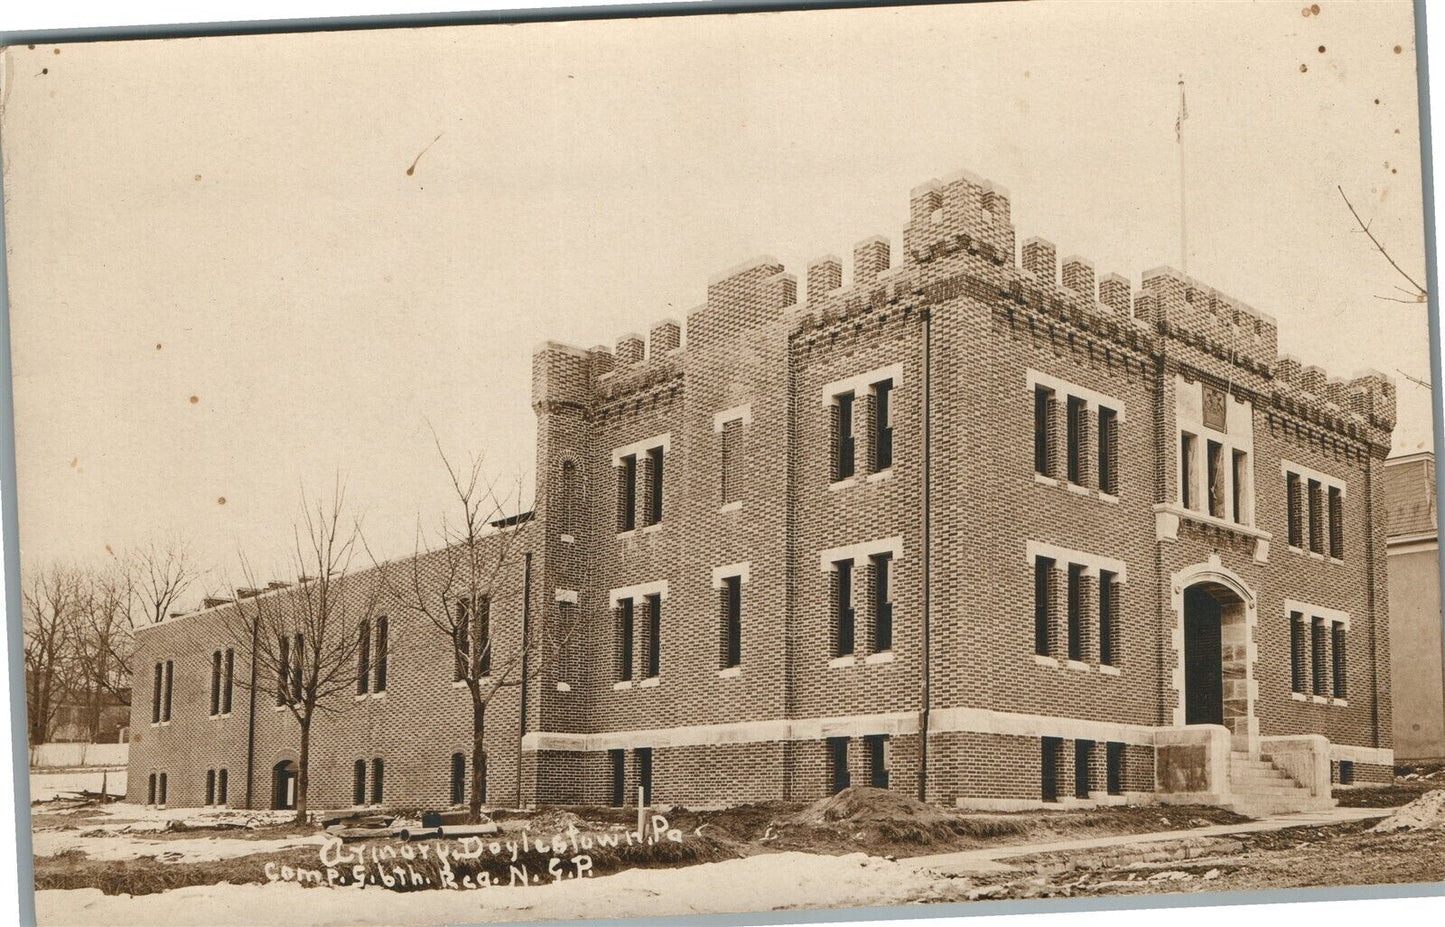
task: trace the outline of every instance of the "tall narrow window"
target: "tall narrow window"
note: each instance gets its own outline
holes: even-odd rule
[[[1042,801],[1051,803],[1058,801],[1058,768],[1059,754],[1062,748],[1062,742],[1059,738],[1045,737],[1041,739],[1041,771],[1040,792]]]
[[[218,771],[217,786],[217,805],[225,805],[228,803],[228,770],[223,768]]]
[[[159,723],[161,719],[161,704],[163,691],[162,687],[163,673],[163,663],[157,662],[154,667],[151,723]]]
[[[1074,740],[1074,794],[1076,798],[1087,799],[1089,795],[1091,772],[1091,762],[1094,745],[1093,741],[1085,740]]]
[[[872,574],[874,594],[873,599],[873,636],[872,647],[874,652],[882,652],[891,650],[893,641],[893,604],[891,600],[891,566],[892,556],[889,552],[870,556],[870,567]]]
[[[146,805],[151,806],[156,805],[157,793],[157,776],[154,772],[148,775],[147,790],[147,796]]]
[[[1125,744],[1121,742],[1109,742],[1106,746],[1106,788],[1109,795],[1119,795],[1123,793],[1123,767]]]
[[[614,807],[622,807],[626,802],[625,760],[626,756],[625,750],[621,749],[609,749],[611,787],[610,804]]]
[[[1034,630],[1035,654],[1042,656],[1050,655],[1049,636],[1049,606],[1054,560],[1046,557],[1036,557],[1034,563]]]
[[[1067,457],[1067,478],[1069,482],[1077,484],[1081,482],[1084,449],[1082,445],[1084,418],[1087,412],[1086,401],[1077,397],[1069,396],[1067,404],[1066,435]]]
[[[619,489],[618,498],[618,530],[622,532],[633,531],[636,526],[636,492],[637,460],[636,455],[627,455],[621,459],[621,464],[618,468]]]
[[[1335,559],[1343,559],[1344,550],[1343,501],[1343,493],[1340,488],[1331,486],[1328,491],[1329,527],[1329,555]]]
[[[1098,411],[1098,441],[1097,463],[1099,486],[1101,492],[1117,496],[1118,490],[1117,455],[1118,441],[1117,432],[1117,413],[1111,409],[1100,407]]]
[[[1302,613],[1292,611],[1289,616],[1290,627],[1291,673],[1292,691],[1304,694],[1308,689],[1308,660],[1309,642],[1307,638],[1307,626]]]
[[[869,785],[874,788],[885,789],[889,788],[888,753],[888,735],[871,735],[864,738],[868,756],[869,778]]]
[[[224,665],[224,685],[222,695],[222,713],[228,715],[232,712],[234,683],[234,659],[235,653],[233,648],[227,648],[225,652]],[[222,770],[223,779],[226,771]]]
[[[1052,457],[1050,443],[1050,430],[1053,396],[1052,390],[1036,385],[1034,393],[1034,464],[1036,473],[1046,476],[1053,476]]]
[[[1327,695],[1326,686],[1328,637],[1325,622],[1319,618],[1313,618],[1311,627],[1312,645],[1313,695],[1322,696]]]
[[[305,655],[305,639],[303,634],[297,633],[293,637],[291,660],[292,671],[291,688],[292,697],[298,701],[302,700],[306,664]]]
[[[371,635],[370,620],[363,619],[358,624],[357,639],[356,695],[366,695],[370,688],[371,662]]]
[[[457,604],[458,619],[454,629],[454,681],[461,681],[469,676],[470,662],[471,628],[467,603],[460,600]]]
[[[1098,585],[1098,615],[1099,661],[1103,666],[1113,665],[1115,658],[1115,639],[1116,633],[1114,612],[1116,585],[1116,575],[1112,572],[1100,570]]]
[[[357,759],[354,764],[353,771],[353,805],[360,806],[366,804],[366,779],[367,765],[365,759]]]
[[[893,432],[891,420],[891,393],[894,383],[890,378],[873,385],[875,400],[874,404],[873,443],[873,458],[876,471],[886,470],[892,466],[893,458]]]
[[[840,657],[853,654],[855,650],[855,617],[852,602],[852,570],[853,564],[851,560],[842,560],[834,563],[834,657]]]
[[[1248,456],[1246,452],[1237,449],[1232,451],[1232,510],[1233,520],[1237,523],[1246,524],[1250,521],[1247,510],[1249,497],[1248,492],[1248,482],[1250,477],[1248,465]]]
[[[1067,652],[1069,660],[1080,661],[1083,657],[1083,592],[1084,566],[1077,564],[1070,564],[1068,571],[1067,602]]]
[[[645,678],[652,678],[660,676],[661,614],[661,596],[656,594],[645,597],[647,613],[647,649],[645,657]]]
[[[577,466],[574,461],[568,460],[563,462],[561,469],[561,497],[557,512],[561,534],[575,537],[579,533],[580,521],[581,492]]]
[[[1218,442],[1211,440],[1207,442],[1207,456],[1206,460],[1208,491],[1208,515],[1221,519],[1225,517],[1225,505],[1223,459],[1223,446]]]
[[[1338,699],[1345,699],[1347,694],[1346,679],[1346,634],[1344,624],[1335,622],[1332,626],[1332,696]]]
[[[1194,477],[1195,457],[1197,440],[1194,435],[1187,433],[1182,433],[1180,447],[1180,504],[1186,509],[1198,509],[1198,503]]]
[[[450,804],[459,805],[466,802],[465,779],[466,764],[464,755],[458,752],[451,755],[451,773]]]
[[[213,652],[211,664],[210,715],[215,716],[220,714],[220,704],[222,669],[222,652],[218,650]]]
[[[739,666],[741,661],[741,590],[742,584],[740,575],[724,577],[721,593],[722,599],[723,626],[722,667],[727,668]]]
[[[736,419],[723,424],[721,435],[721,500],[724,505],[739,501],[741,497],[743,461],[743,423],[741,419]]]
[[[276,692],[276,705],[280,706],[287,703],[289,685],[291,677],[290,666],[290,639],[283,634],[278,637],[277,681]]]
[[[1308,480],[1308,507],[1310,536],[1309,541],[1309,548],[1312,553],[1324,553],[1323,499],[1321,482],[1314,480]]]
[[[827,739],[826,743],[829,759],[829,772],[830,792],[835,794],[844,790],[850,786],[850,775],[848,767],[848,737],[833,737]]]
[[[375,641],[374,652],[375,656],[374,679],[373,692],[378,693],[385,692],[387,684],[389,637],[389,619],[385,616],[379,616],[375,623]]]
[[[617,608],[618,618],[618,646],[617,650],[619,658],[618,675],[619,681],[630,681],[633,676],[633,657],[634,615],[633,600],[629,598],[618,600]]]
[[[664,451],[662,447],[655,447],[647,451],[650,475],[649,509],[646,524],[651,525],[660,523],[663,517],[663,489]]]
[[[641,802],[645,805],[652,804],[653,786],[652,778],[653,766],[653,756],[651,747],[641,747],[634,751]]]
[[[214,768],[206,771],[205,800],[205,806],[211,806],[215,804],[216,788],[216,773]]]
[[[1303,530],[1303,508],[1301,479],[1298,474],[1291,472],[1287,474],[1287,495],[1288,541],[1289,546],[1302,549],[1304,545]]]
[[[834,442],[833,481],[851,478],[855,472],[855,444],[853,424],[854,397],[851,392],[837,396],[835,403],[836,415]]]
[[[372,767],[371,798],[372,804],[381,804],[383,800],[383,785],[384,763],[382,757],[373,758]]]
[[[490,638],[490,597],[482,597],[478,602],[478,607],[476,635],[479,647],[478,658],[478,671],[481,677],[490,677],[492,667],[492,642]]]
[[[174,664],[172,660],[166,660],[165,665],[162,721],[171,721],[172,707]]]
[[[157,805],[162,806],[167,805],[168,779],[167,773],[161,772],[158,778],[158,784]]]

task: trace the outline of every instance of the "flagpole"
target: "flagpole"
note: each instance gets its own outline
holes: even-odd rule
[[[1185,150],[1183,141],[1184,123],[1188,117],[1185,101],[1184,81],[1181,74],[1178,82],[1179,92],[1179,113],[1176,124],[1176,134],[1179,153],[1179,189],[1180,205],[1179,209],[1180,223],[1180,255],[1181,271],[1188,274],[1187,217],[1187,209],[1185,187]]]

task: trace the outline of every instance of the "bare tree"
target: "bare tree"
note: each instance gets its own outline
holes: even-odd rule
[[[81,602],[81,579],[77,570],[63,564],[54,564],[33,574],[23,589],[24,655],[29,739],[31,746],[46,742],[51,734],[60,709],[66,698],[74,692],[78,681],[76,646],[78,612]]]
[[[107,696],[122,705],[130,705],[130,658],[134,644],[132,618],[127,577],[117,569],[91,569],[78,577],[77,610],[74,631],[78,683],[85,701],[90,740],[94,741],[99,733],[100,721]]]
[[[485,739],[487,709],[500,692],[537,677],[549,660],[556,660],[574,629],[549,627],[537,620],[525,624],[526,631],[513,639],[501,640],[492,633],[492,606],[507,596],[507,574],[519,554],[521,527],[532,515],[525,505],[522,477],[506,482],[485,473],[483,457],[475,457],[467,469],[456,467],[433,437],[448,477],[455,518],[441,517],[431,543],[419,524],[414,556],[404,563],[380,566],[389,597],[444,640],[453,657],[455,679],[466,686],[472,711],[471,766],[468,800],[469,819],[479,820],[483,799],[487,758]]]
[[[223,613],[228,636],[244,659],[254,661],[256,690],[274,687],[277,704],[286,707],[298,726],[295,821],[304,824],[307,817],[311,733],[318,712],[344,710],[359,677],[385,658],[383,653],[362,660],[366,637],[365,624],[376,608],[375,585],[352,582],[351,561],[362,541],[359,524],[344,521],[344,488],[338,479],[330,500],[312,502],[303,494],[300,517],[293,528],[296,583],[259,586],[248,561],[242,556],[242,570],[248,588],[238,590],[234,606]],[[238,685],[251,686],[252,681],[237,679]]]

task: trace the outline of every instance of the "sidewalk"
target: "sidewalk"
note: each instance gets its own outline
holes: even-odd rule
[[[1080,851],[1271,831],[1294,827],[1323,826],[1388,817],[1396,808],[1334,808],[1326,811],[1281,815],[1237,824],[1217,825],[1178,830],[1041,843],[1010,845],[900,859],[900,864],[949,876],[1010,871],[1011,867],[1000,861],[1010,858],[1062,852]]]

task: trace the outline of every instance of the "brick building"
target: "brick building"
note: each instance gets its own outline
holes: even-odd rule
[[[915,188],[899,262],[883,237],[857,244],[849,286],[834,256],[809,264],[802,299],[794,276],[766,257],[715,277],[685,326],[667,319],[607,350],[544,342],[533,355],[538,503],[534,518],[499,530],[524,532],[505,600],[492,603],[491,630],[501,651],[525,621],[582,622],[571,649],[488,713],[489,802],[629,802],[639,786],[664,805],[816,798],[849,783],[880,785],[967,808],[1138,801],[1215,801],[1248,810],[1327,804],[1331,782],[1388,778],[1392,762],[1382,465],[1395,420],[1394,384],[1377,373],[1342,381],[1277,353],[1274,320],[1166,267],[1144,273],[1139,287],[1032,238],[1017,249],[1007,193],[967,173]],[[261,692],[207,712],[219,647],[223,604],[143,631],[135,665],[156,668],[136,689],[129,799],[188,804],[284,801],[295,724]],[[448,647],[416,634],[392,656],[385,685],[317,722],[313,805],[447,806],[467,762],[468,700],[453,687]],[[384,764],[384,788],[354,788],[374,767]]]
[[[1432,451],[1392,457],[1386,463],[1387,550],[1391,588],[1390,607],[1392,678],[1398,681],[1395,687],[1394,735],[1396,755],[1400,761],[1445,759],[1445,656],[1442,652],[1442,624],[1435,461]]]

